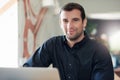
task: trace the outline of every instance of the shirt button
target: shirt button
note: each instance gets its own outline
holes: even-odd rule
[[[72,76],[68,76],[69,80],[71,77]]]
[[[71,64],[68,65],[71,66]]]
[[[68,74],[67,76],[68,80],[71,80],[72,78],[71,74]]]

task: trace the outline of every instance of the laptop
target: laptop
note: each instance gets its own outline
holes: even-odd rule
[[[57,69],[55,68],[0,68],[0,80],[60,80],[59,74]]]

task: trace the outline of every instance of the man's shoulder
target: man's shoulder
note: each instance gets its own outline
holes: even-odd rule
[[[94,46],[92,47],[105,47],[105,45],[102,45],[104,44],[95,39],[90,39],[90,44]]]
[[[92,39],[91,38],[90,43],[95,50],[108,50],[108,49],[104,44],[99,41],[95,39]]]
[[[48,39],[49,40],[59,40],[63,39],[64,36],[62,35],[58,35],[60,36],[54,36]]]
[[[49,43],[62,42],[64,38],[64,35],[58,35],[60,36],[55,36],[50,38],[45,42]]]

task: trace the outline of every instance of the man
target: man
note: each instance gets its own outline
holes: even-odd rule
[[[66,35],[60,36],[58,36],[51,38],[44,43],[43,44],[40,48],[38,48],[34,54],[24,65],[24,67],[47,67],[51,64],[53,64],[53,68],[54,67],[58,68],[60,74],[61,80],[114,80],[114,75],[113,68],[112,64],[111,57],[107,48],[102,45],[94,40],[92,40],[90,39],[85,31],[85,29],[87,22],[85,14],[84,9],[80,4],[76,3],[68,3],[61,9],[60,14],[60,24],[62,29],[65,34]]]

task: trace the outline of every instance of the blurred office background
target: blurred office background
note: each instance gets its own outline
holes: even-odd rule
[[[1,48],[0,57],[1,58],[0,63],[2,67],[8,66],[9,67],[21,67],[24,62],[31,56],[38,47],[42,45],[42,43],[51,37],[54,36],[63,34],[59,25],[59,11],[61,7],[65,4],[69,2],[76,2],[81,4],[84,8],[85,9],[88,20],[87,29],[86,29],[90,36],[90,37],[99,41],[103,44],[110,50],[112,59],[113,61],[114,69],[118,69],[120,65],[120,16],[120,0],[1,0],[0,3],[0,19],[1,23],[0,25],[2,29],[0,29],[0,35],[3,36],[1,39],[2,40],[0,44],[2,44]],[[2,61],[5,60],[5,62]]]
[[[120,59],[119,57],[120,53],[120,42],[119,44],[120,38],[120,4],[119,6],[120,1],[118,0],[99,0],[101,1],[95,0],[35,0],[37,1],[31,0],[18,0],[18,40],[19,45],[18,49],[19,57],[18,59],[19,65],[22,65],[34,52],[39,46],[41,46],[44,41],[53,36],[59,35],[63,34],[60,28],[59,23],[59,11],[61,7],[65,4],[69,2],[77,2],[81,4],[85,9],[87,16],[88,20],[87,31],[91,37],[92,38],[96,39],[104,44],[110,50],[114,65],[115,68],[119,67]]]

